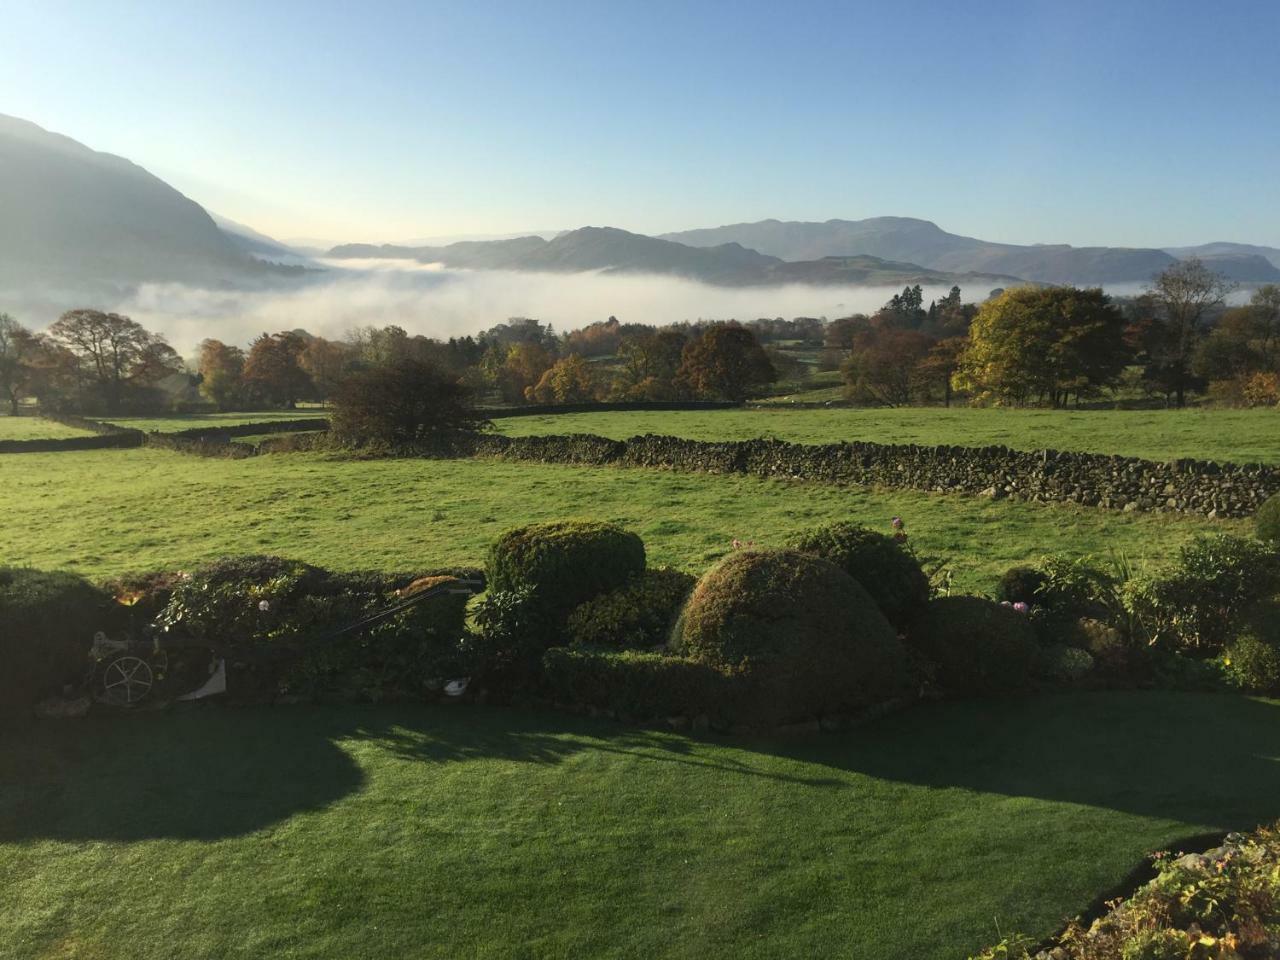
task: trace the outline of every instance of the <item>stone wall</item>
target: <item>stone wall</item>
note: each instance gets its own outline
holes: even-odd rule
[[[1163,463],[1119,456],[1053,451],[1019,451],[1001,447],[887,445],[864,442],[814,445],[768,440],[713,442],[649,435],[619,441],[591,435],[512,437],[489,434],[458,445],[446,452],[418,451],[423,455],[475,455],[522,461],[600,466],[611,465],[697,472],[726,473],[937,492],[954,492],[1035,502],[1070,503],[1126,511],[1174,512],[1213,517],[1251,516],[1267,498],[1280,492],[1280,468],[1186,460]]]

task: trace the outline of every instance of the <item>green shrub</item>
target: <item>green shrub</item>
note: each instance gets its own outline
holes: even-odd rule
[[[914,555],[894,538],[853,523],[843,522],[816,529],[792,539],[788,544],[789,548],[820,557],[833,562],[861,584],[892,624],[902,630],[920,611],[930,596],[929,580]]]
[[[938,666],[936,678],[945,690],[958,695],[994,695],[1021,690],[1027,686],[1038,663],[1039,656],[1033,630],[1026,615],[986,599],[970,596],[953,596],[932,600],[908,637],[908,642]]]
[[[572,644],[605,648],[652,647],[665,644],[675,619],[693,587],[696,578],[680,571],[660,567],[646,571],[623,587],[598,596],[581,605],[570,615],[567,626],[567,637]]]
[[[1166,577],[1133,587],[1129,597],[1131,606],[1150,638],[1176,650],[1202,655],[1217,653],[1230,641],[1254,608],[1274,595],[1280,584],[1280,550],[1256,540],[1224,535],[1199,536],[1183,549],[1178,569]]]
[[[1040,593],[1048,582],[1047,576],[1043,571],[1027,566],[1015,566],[1004,573],[996,585],[995,599],[1000,602],[1035,604],[1040,603]]]
[[[560,628],[528,587],[514,590],[489,590],[475,606],[473,613],[475,630],[464,638],[462,649],[464,671],[498,698],[506,698],[518,691],[530,688],[535,682],[541,655]]]
[[[1038,675],[1055,682],[1068,683],[1078,681],[1090,673],[1094,666],[1094,659],[1090,653],[1078,647],[1064,644],[1053,644],[1040,648]]]
[[[597,596],[623,586],[646,569],[644,545],[639,537],[613,524],[587,521],[566,521],[534,524],[511,530],[501,535],[490,551],[487,565],[488,583],[491,590],[505,592],[527,589],[552,620],[561,624],[576,607]]]
[[[6,567],[0,569],[0,663],[0,722],[14,723],[29,717],[33,706],[45,697],[59,693],[64,685],[82,681],[89,667],[88,655],[96,631],[108,626],[112,613],[109,595],[75,574]]]
[[[677,652],[727,673],[738,673],[754,689],[755,720],[777,722],[851,710],[892,697],[899,693],[905,677],[904,654],[894,630],[862,586],[834,563],[798,551],[748,552],[733,553],[700,580],[683,611],[673,643]]]
[[[372,699],[423,694],[443,674],[457,669],[459,641],[465,629],[466,595],[448,594],[431,598],[370,627],[333,634],[406,598],[411,581],[418,589],[432,586],[437,578],[451,577],[452,570],[417,578],[406,575],[375,573],[333,574],[308,564],[272,557],[228,558],[200,567],[175,585],[156,622],[167,631],[230,648],[231,657],[244,654],[228,692],[237,698],[258,699],[284,694]]]
[[[1132,648],[1121,632],[1110,624],[1092,618],[1083,618],[1076,623],[1077,636],[1080,642],[1076,645],[1091,655],[1095,664],[1101,671],[1113,675],[1125,674],[1133,664]]]
[[[1280,610],[1273,607],[1260,612],[1227,649],[1223,659],[1224,668],[1229,682],[1246,691],[1260,693],[1280,693]]]
[[[543,683],[547,695],[559,702],[605,711],[626,720],[652,720],[676,716],[691,717],[705,715],[712,719],[725,720],[737,713],[732,702],[737,689],[734,679],[707,665],[693,660],[654,652],[603,650],[580,647],[561,648],[547,650],[542,659]]]
[[[1276,494],[1263,503],[1255,515],[1255,527],[1258,538],[1272,544],[1280,545],[1280,494]]]

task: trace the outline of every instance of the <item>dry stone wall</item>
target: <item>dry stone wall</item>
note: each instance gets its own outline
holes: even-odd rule
[[[891,445],[862,442],[815,445],[769,440],[713,442],[649,435],[622,441],[591,435],[513,437],[484,435],[457,445],[446,454],[488,456],[511,460],[598,466],[611,465],[713,473],[728,473],[939,492],[952,492],[1045,503],[1072,503],[1115,510],[1183,513],[1212,517],[1250,517],[1267,498],[1280,492],[1280,468],[1253,464],[1240,465],[1183,459],[1164,463],[1125,457],[1049,450],[1030,452],[998,447]]]

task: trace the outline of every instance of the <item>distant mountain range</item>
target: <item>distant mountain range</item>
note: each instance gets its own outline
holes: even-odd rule
[[[336,247],[327,255],[335,259],[405,259],[463,269],[493,269],[550,272],[598,271],[610,274],[657,274],[728,286],[779,285],[793,283],[819,285],[891,285],[914,284],[943,285],[973,283],[1000,285],[1021,282],[1017,277],[976,272],[958,273],[926,269],[913,263],[888,261],[874,256],[824,257],[810,261],[788,262],[730,242],[714,246],[693,246],[608,227],[584,227],[547,240],[539,236],[493,241],[466,241],[439,247],[353,244]]]
[[[927,220],[897,217],[879,217],[862,220],[813,222],[770,220],[664,234],[661,238],[698,247],[735,243],[787,261],[807,261],[820,257],[868,255],[920,265],[934,270],[1003,274],[1051,284],[1113,284],[1148,280],[1182,257],[1199,255],[1233,280],[1267,282],[1280,281],[1280,249],[1221,243],[1173,250],[1113,247],[1074,247],[1067,245],[1021,245],[996,243],[949,233]]]
[[[1232,279],[1247,283],[1280,282],[1280,249],[1222,242],[1195,247],[1159,249],[1000,244],[948,233],[930,221],[894,216],[854,221],[796,222],[769,220],[650,237],[611,227],[585,227],[558,234],[470,240],[440,245],[340,245],[323,255],[335,259],[406,259],[459,269],[661,275],[726,286],[758,286],[783,284],[900,286],[913,283],[985,288],[1023,282],[1097,284],[1144,282],[1182,257],[1198,255]],[[21,119],[0,115],[0,292],[6,303],[15,296],[94,300],[98,291],[126,289],[148,281],[174,281],[221,287],[279,283],[317,266],[311,258],[316,252],[280,242],[245,225],[210,215],[203,207],[129,160],[97,151]]]

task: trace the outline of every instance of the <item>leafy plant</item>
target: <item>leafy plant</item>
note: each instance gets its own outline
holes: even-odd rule
[[[576,608],[569,618],[566,632],[570,643],[604,648],[631,647],[653,647],[665,644],[672,625],[695,583],[695,577],[666,567],[646,571],[623,587],[592,599]]]

